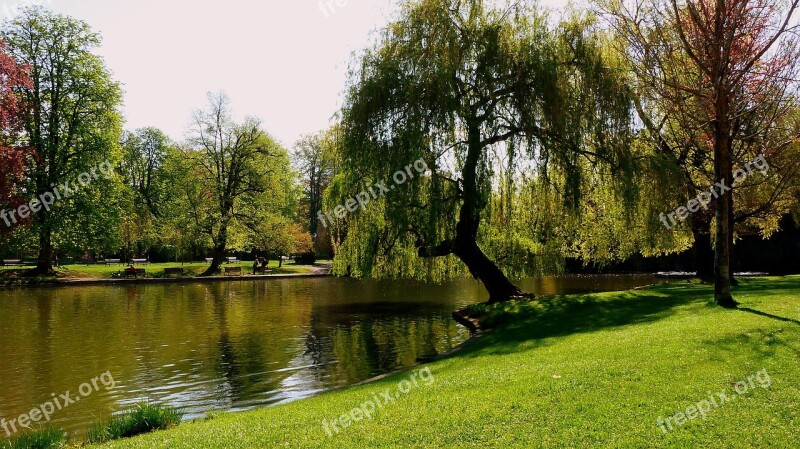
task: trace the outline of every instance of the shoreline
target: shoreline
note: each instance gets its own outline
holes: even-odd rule
[[[100,279],[88,278],[84,279],[78,278],[35,280],[31,282],[12,282],[5,284],[0,284],[0,290],[47,287],[64,287],[110,285],[169,284],[209,283],[266,280],[273,280],[303,278],[322,278],[333,277],[328,267],[321,267],[313,272],[307,273],[295,273],[268,275],[217,276],[203,277],[161,278],[146,278],[122,279],[106,278]]]

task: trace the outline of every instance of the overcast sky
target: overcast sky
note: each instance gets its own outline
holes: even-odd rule
[[[125,91],[124,111],[127,129],[149,126],[159,127],[176,140],[183,140],[193,110],[204,106],[207,92],[223,90],[231,97],[235,114],[256,116],[263,120],[265,129],[290,148],[300,135],[326,128],[340,103],[351,54],[367,46],[372,31],[386,24],[396,8],[396,0],[338,0],[343,6],[322,7],[318,0],[27,0],[43,2],[58,11],[86,21],[103,36],[103,45],[99,52]],[[4,17],[22,2],[0,0],[0,12]],[[560,5],[563,0],[547,0],[547,4]]]

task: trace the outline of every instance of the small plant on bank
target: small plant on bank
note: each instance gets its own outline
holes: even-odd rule
[[[67,442],[67,437],[66,433],[58,429],[48,427],[28,433],[11,440],[6,440],[0,441],[0,449],[56,449],[64,447]]]
[[[111,418],[107,423],[98,425],[88,433],[88,443],[98,443],[118,439],[126,438],[158,430],[164,430],[176,426],[181,422],[183,414],[174,408],[162,405],[155,405],[144,402],[138,404],[131,409]]]

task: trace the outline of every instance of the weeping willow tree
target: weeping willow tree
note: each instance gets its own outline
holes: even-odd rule
[[[478,244],[487,237],[486,219],[499,183],[501,166],[534,173],[548,184],[564,203],[574,208],[580,203],[584,160],[592,170],[604,170],[622,180],[630,175],[631,102],[626,84],[606,55],[592,18],[584,15],[555,24],[534,5],[522,1],[504,7],[479,0],[420,0],[404,4],[397,20],[384,29],[374,45],[363,52],[350,80],[342,115],[341,157],[344,170],[331,188],[342,199],[362,189],[366,183],[388,180],[417,160],[425,160],[429,171],[394,189],[378,204],[371,204],[346,231],[348,240],[367,234],[369,240],[345,257],[362,258],[384,251],[407,253],[410,247],[419,258],[457,258],[488,290],[491,303],[529,295],[516,286]],[[520,250],[531,247],[520,240]]]

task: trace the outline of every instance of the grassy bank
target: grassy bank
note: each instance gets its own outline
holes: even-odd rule
[[[81,280],[98,280],[111,279],[117,273],[124,270],[127,266],[118,264],[107,265],[99,264],[95,265],[67,265],[56,268],[57,276],[49,276],[29,277],[25,275],[29,268],[15,267],[0,267],[0,286],[27,285],[33,285],[58,281]],[[158,263],[143,265],[137,265],[137,268],[145,269],[148,278],[160,278],[165,276],[165,270],[169,268],[181,268],[185,271],[183,277],[195,277],[201,274],[208,268],[208,264],[203,262],[193,263]],[[315,272],[315,266],[297,264],[293,261],[286,261],[279,269],[277,261],[272,261],[269,266],[270,275],[301,274],[307,274]],[[252,274],[252,262],[238,262],[240,263],[223,265],[224,268],[241,267],[244,274]],[[324,263],[327,261],[320,261],[317,266]]]
[[[349,412],[389,390],[391,395],[398,394],[398,382],[412,378],[411,372],[394,375],[376,382],[285,405],[244,413],[214,415],[214,419],[181,425],[176,429],[109,443],[104,448],[292,448],[522,447],[707,448],[800,447],[798,408],[800,368],[800,277],[745,279],[735,293],[745,309],[731,312],[711,305],[711,287],[682,283],[628,292],[549,298],[533,303],[515,303],[488,310],[488,320],[501,326],[453,357],[428,365],[434,381],[405,383],[410,392],[371,413],[373,418],[350,423],[348,427],[337,421],[338,434],[330,428],[331,421],[347,413],[351,422],[359,413]],[[671,431],[659,427],[656,420],[683,412],[720,391],[734,398],[708,411],[705,418],[686,420]],[[736,394],[736,388],[743,389],[751,378],[746,394]],[[328,420],[330,436],[321,421]]]

